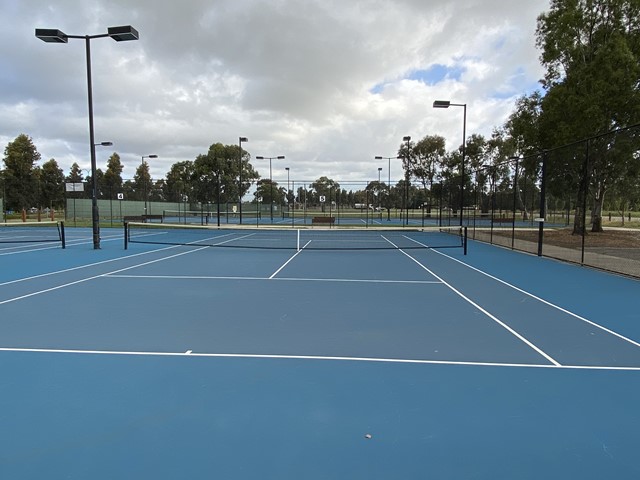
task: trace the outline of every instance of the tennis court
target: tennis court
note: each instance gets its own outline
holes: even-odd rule
[[[55,243],[0,243],[0,365],[4,388],[0,401],[0,474],[7,478],[333,478],[366,479],[411,478],[466,479],[639,478],[640,326],[637,313],[638,281],[469,241],[467,256],[458,237],[444,244],[439,236],[413,236],[403,244],[389,233],[352,231],[344,238],[327,229],[315,238],[262,235],[269,248],[251,248],[256,231],[203,230],[195,237],[180,238],[167,225],[130,233],[126,251],[121,229],[102,229],[102,250],[92,250],[90,230],[66,229],[66,249]],[[211,248],[226,242],[242,248]]]

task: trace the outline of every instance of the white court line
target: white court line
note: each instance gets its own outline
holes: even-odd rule
[[[533,294],[490,274],[437,250],[432,250],[436,253],[452,260],[464,266],[490,278],[527,296],[562,312],[586,323],[605,332],[615,336],[637,347],[640,347],[640,343],[590,320],[566,309]]]
[[[2,286],[22,282],[44,277],[73,271],[96,266],[117,261],[129,259],[135,257],[178,248],[183,245],[172,245],[169,246],[135,254],[115,258],[93,263],[56,271],[23,278],[0,283],[0,286]],[[202,250],[199,248],[194,251]],[[109,275],[108,273],[103,275]]]
[[[120,269],[114,271],[88,277],[78,280],[46,289],[41,290],[2,301],[0,301],[0,305],[2,305],[46,293],[71,286],[82,283],[109,275],[109,274],[121,272],[155,263],[177,257],[205,249],[210,247],[201,247],[194,250],[183,252],[173,255],[131,266]]]
[[[36,243],[31,245],[39,248],[29,248],[29,245],[22,245],[10,247],[0,247],[0,256],[15,255],[38,251],[57,249],[61,249],[60,244],[51,245],[49,241],[47,245],[41,247],[38,245],[45,245],[45,243]],[[67,236],[66,241],[67,247],[93,243],[91,239],[70,239]],[[110,236],[106,237],[102,237],[100,241],[110,241],[121,240],[122,236]],[[9,250],[18,250],[16,251],[7,251]]]
[[[310,241],[309,241],[299,250],[292,256],[279,268],[268,278],[273,280],[275,276],[281,271],[298,255],[312,242]]]
[[[442,281],[432,280],[391,280],[369,279],[312,278],[282,277],[275,278],[271,277],[224,276],[174,275],[133,275],[105,274],[106,278],[152,279],[187,280],[232,280],[255,281],[266,281],[271,280],[297,282],[316,282],[339,283],[363,283],[386,284],[433,284],[442,285]]]
[[[640,367],[627,367],[580,365],[563,365],[487,362],[459,361],[387,358],[335,356],[299,355],[269,354],[213,353],[197,353],[190,350],[183,352],[175,352],[133,351],[63,349],[0,347],[0,352],[17,353],[43,353],[89,355],[122,356],[153,357],[191,357],[214,358],[249,359],[305,360],[316,361],[358,362],[408,364],[495,367],[578,370],[630,371],[640,371]]]
[[[178,246],[171,246],[153,250],[134,254],[123,257],[115,258],[93,263],[78,266],[37,275],[4,282],[5,283],[0,283],[0,287],[11,284],[18,283],[35,279],[69,272],[82,269],[127,259],[139,256],[146,255],[166,250],[178,248]]]
[[[423,269],[439,280],[443,282],[446,286],[463,299],[497,323],[510,333],[556,366],[560,366],[562,365],[545,352],[498,318],[459,291],[433,272],[428,268],[389,240],[385,238],[389,243],[397,247],[399,251],[413,261]]]
[[[200,251],[211,247],[208,246],[204,246],[195,249],[164,257],[139,264],[127,267],[82,279],[53,287],[12,298],[0,302],[0,305],[10,303],[27,298],[46,293],[78,284],[117,273],[159,262]],[[179,246],[174,246],[152,251],[155,252],[172,248],[176,248]],[[222,242],[219,244],[228,243],[226,242]],[[152,252],[143,252],[147,254]],[[245,236],[249,236],[254,234],[250,234]],[[215,236],[210,239],[216,238]]]

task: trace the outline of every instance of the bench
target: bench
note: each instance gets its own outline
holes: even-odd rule
[[[317,217],[312,217],[312,225],[317,224],[328,224],[330,225],[335,223],[335,217],[331,216],[315,216]]]
[[[125,216],[124,215],[123,220],[125,223],[132,222],[143,222],[143,216]]]
[[[142,221],[145,222],[151,221],[158,220],[162,223],[164,218],[163,215],[159,214],[153,214],[155,215],[148,214],[142,216]]]
[[[494,218],[492,219],[493,223],[513,223],[514,219],[512,218]]]

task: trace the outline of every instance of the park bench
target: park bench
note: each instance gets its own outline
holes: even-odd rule
[[[328,224],[330,225],[335,223],[335,217],[331,216],[315,216],[317,217],[312,217],[312,225],[317,224]]]

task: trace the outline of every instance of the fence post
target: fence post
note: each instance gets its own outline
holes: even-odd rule
[[[539,212],[540,216],[539,221],[538,244],[538,256],[542,256],[543,250],[544,227],[544,223],[546,214],[546,171],[548,152],[545,150],[542,157],[541,181],[540,194],[540,205]]]

